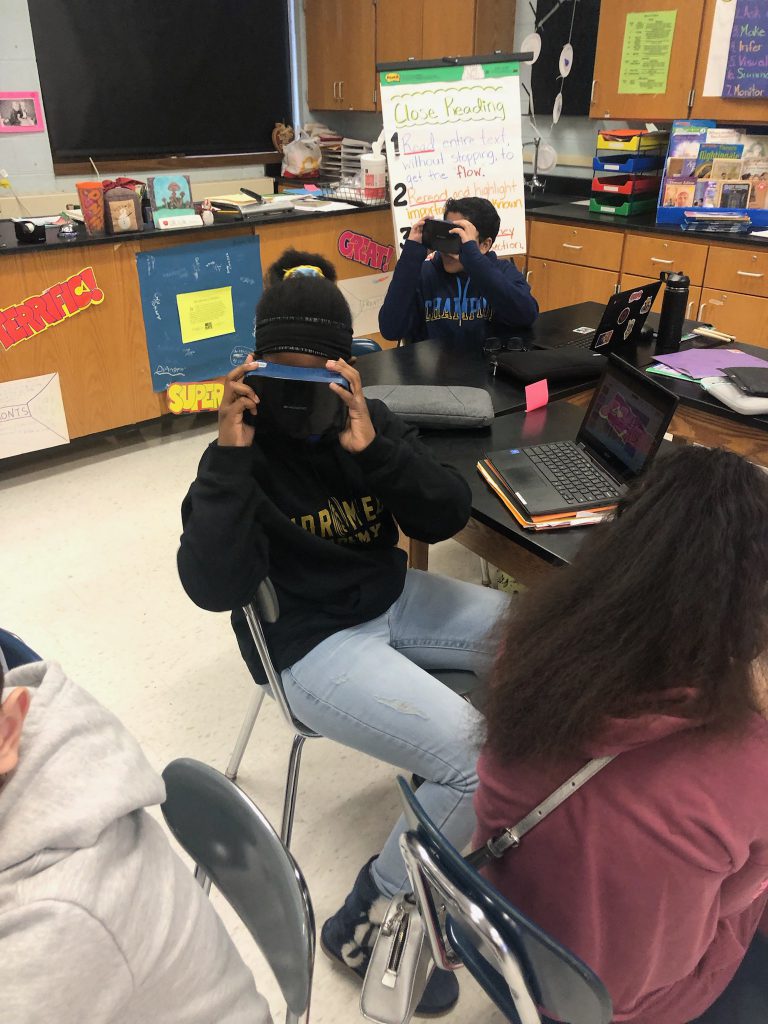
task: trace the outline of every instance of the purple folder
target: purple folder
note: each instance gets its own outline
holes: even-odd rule
[[[740,349],[729,346],[715,349],[692,349],[666,355],[655,355],[655,361],[679,371],[695,379],[701,379],[705,377],[724,377],[723,367],[742,366],[760,366],[768,368],[768,361],[744,352]]]

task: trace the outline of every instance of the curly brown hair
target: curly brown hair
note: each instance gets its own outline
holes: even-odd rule
[[[681,713],[703,723],[703,728],[720,732],[739,729],[756,708],[755,663],[768,650],[768,474],[731,452],[686,446],[658,460],[624,499],[613,522],[593,530],[571,566],[556,571],[514,605],[502,626],[502,639],[486,701],[486,746],[498,759],[536,759],[555,761],[568,756],[587,756],[590,742],[599,736],[607,720],[669,710],[669,692],[684,686],[697,693]]]

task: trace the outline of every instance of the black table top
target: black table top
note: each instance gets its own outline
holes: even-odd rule
[[[497,417],[525,409],[524,387],[493,373],[492,358],[478,346],[459,341],[431,341],[420,342],[359,357],[357,363],[364,386],[391,384],[437,384],[485,388],[490,393]],[[519,343],[511,342],[514,347],[532,348],[537,339],[571,336],[577,326],[597,326],[604,307],[598,302],[585,302],[542,313],[532,328],[518,331]],[[768,432],[768,415],[747,416],[731,411],[696,383],[659,376],[659,381],[677,396],[682,404],[730,421]],[[651,342],[620,351],[619,355],[632,365],[642,369],[653,362],[655,344]],[[572,396],[592,387],[594,382],[565,382],[549,386],[550,401]],[[738,347],[761,358],[768,359],[768,349],[739,343]],[[650,313],[647,324],[655,330],[658,325],[658,313]],[[685,321],[684,336],[696,326],[696,321]]]

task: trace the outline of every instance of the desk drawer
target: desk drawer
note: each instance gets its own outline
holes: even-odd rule
[[[707,244],[687,242],[655,236],[634,234],[629,232],[626,239],[622,269],[627,273],[650,278],[658,278],[660,271],[677,271],[686,273],[693,285],[702,285],[708,249]]]
[[[540,220],[533,223],[530,250],[531,256],[568,263],[611,270],[619,270],[624,237],[622,231],[602,230],[550,223]]]
[[[768,250],[752,250],[734,247],[715,247],[710,247],[705,278],[705,286],[717,289],[768,298]]]
[[[704,288],[701,294],[702,302],[697,319],[714,324],[715,328],[734,335],[738,341],[759,346],[768,347],[768,304],[761,297]]]

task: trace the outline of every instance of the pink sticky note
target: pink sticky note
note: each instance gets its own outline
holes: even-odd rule
[[[547,380],[544,379],[525,386],[526,408],[526,413],[547,405],[549,399]]]
[[[319,190],[318,186],[312,183],[305,183],[304,187],[305,191],[312,192],[320,191]]]

